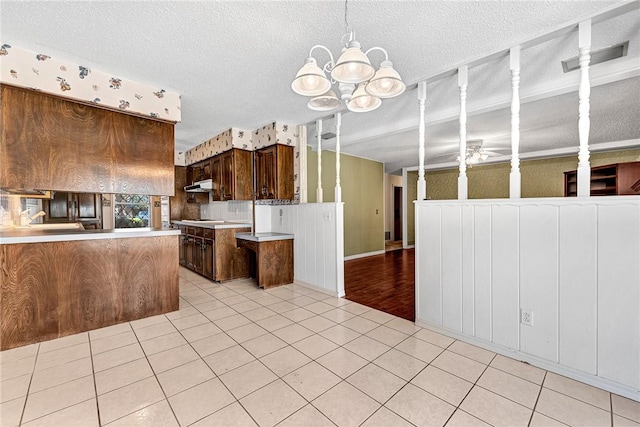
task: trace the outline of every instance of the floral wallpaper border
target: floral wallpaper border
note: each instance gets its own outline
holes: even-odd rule
[[[181,99],[179,94],[171,91],[126,79],[119,76],[50,56],[43,52],[35,52],[5,43],[0,43],[0,82],[12,85],[40,91],[109,108],[173,122],[181,122]]]
[[[190,165],[214,156],[234,148],[238,148],[251,151],[253,150],[251,136],[251,132],[244,130],[235,128],[231,128],[212,138],[184,152],[186,165]]]

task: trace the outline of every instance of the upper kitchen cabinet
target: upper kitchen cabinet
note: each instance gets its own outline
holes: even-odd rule
[[[85,229],[102,229],[101,216],[102,206],[100,194],[90,193],[78,193],[54,192],[52,199],[48,200],[43,200],[43,209],[46,214],[42,221],[45,223],[58,223],[81,222]]]
[[[198,181],[206,180],[212,178],[212,169],[211,158],[206,160],[189,166],[189,183],[192,184]]]
[[[117,193],[163,195],[174,195],[174,128],[173,124],[103,109],[98,107],[67,100],[40,92],[0,85],[1,97],[0,188],[39,189],[89,193]]]
[[[215,157],[220,157],[220,174],[218,199],[213,199],[222,201],[235,200],[251,200],[252,182],[252,156],[251,152],[239,149],[233,149]],[[216,187],[215,182],[214,176],[214,187]]]
[[[294,176],[293,147],[279,144],[275,144],[255,151],[256,161],[257,199],[272,199],[289,200],[293,199],[294,193]]]

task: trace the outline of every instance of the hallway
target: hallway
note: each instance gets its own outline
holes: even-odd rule
[[[344,265],[346,299],[398,316],[411,321],[415,321],[415,249],[410,249],[389,251],[382,255],[377,255],[369,257],[346,261]]]

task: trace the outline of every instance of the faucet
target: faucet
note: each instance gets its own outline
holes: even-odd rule
[[[36,219],[42,216],[44,216],[47,214],[42,210],[41,210],[29,218],[28,223],[29,221],[29,224],[35,220]]]

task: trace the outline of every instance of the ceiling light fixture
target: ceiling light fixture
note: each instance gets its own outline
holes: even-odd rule
[[[344,45],[340,56],[336,62],[330,50],[322,45],[315,45],[310,49],[309,56],[291,84],[292,90],[301,95],[311,97],[308,103],[309,108],[318,111],[328,111],[338,108],[344,102],[349,110],[355,112],[369,112],[381,106],[381,99],[394,97],[403,93],[406,87],[399,74],[393,67],[386,50],[380,47],[373,47],[363,53],[360,43],[355,40],[355,32],[350,29],[347,18],[348,14],[347,0],[345,2],[345,20],[346,32],[341,41]],[[379,70],[375,71],[368,56],[372,52],[377,50],[384,53],[385,59],[381,62]],[[312,55],[315,49],[325,50],[329,55],[330,59],[322,68],[318,66],[317,61]],[[340,98],[331,87],[337,81]]]
[[[465,163],[470,166],[486,160],[489,156],[480,145],[471,146],[467,147],[466,152],[465,159]]]

